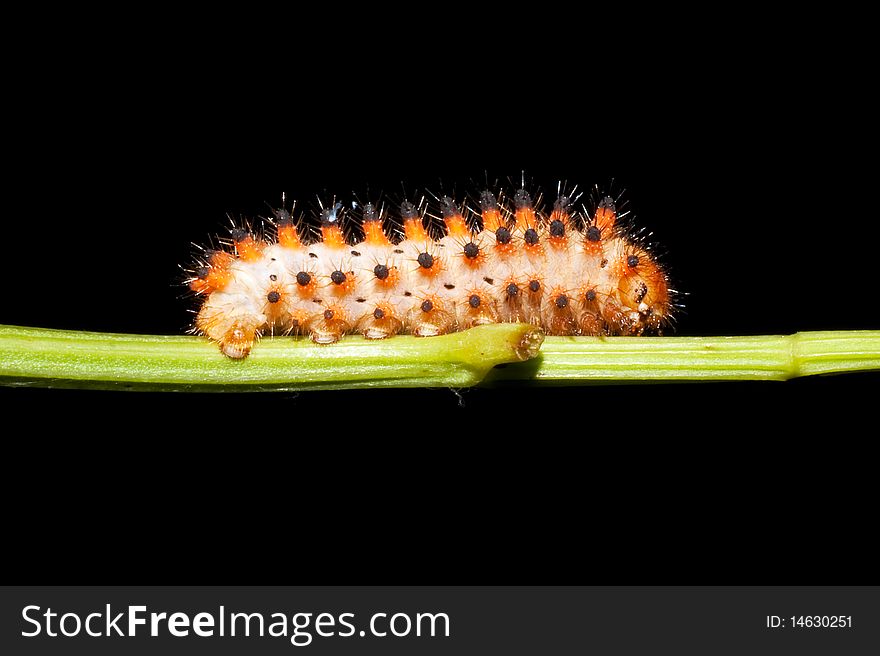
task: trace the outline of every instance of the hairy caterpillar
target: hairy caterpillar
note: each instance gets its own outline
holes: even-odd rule
[[[441,195],[431,213],[424,199],[417,205],[407,200],[395,204],[392,217],[383,205],[353,203],[350,210],[335,200],[320,210],[320,229],[311,231],[287,209],[273,210],[274,218],[267,220],[262,235],[247,226],[235,228],[219,249],[205,249],[185,282],[203,301],[193,329],[216,342],[229,358],[245,358],[261,334],[307,334],[317,344],[331,344],[347,333],[360,333],[368,339],[383,339],[402,332],[428,337],[491,322],[531,322],[552,335],[637,335],[659,332],[669,323],[674,306],[666,274],[642,239],[621,219],[620,200],[594,190],[591,208],[576,206],[581,195],[567,194],[560,183],[553,206],[546,212],[523,185],[512,193],[486,190],[463,202]]]

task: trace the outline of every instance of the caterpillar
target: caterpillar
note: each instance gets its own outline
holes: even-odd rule
[[[486,189],[460,202],[447,195],[435,197],[433,206],[423,198],[416,204],[405,198],[388,211],[386,204],[356,203],[346,206],[334,198],[326,207],[319,200],[320,227],[311,230],[292,208],[275,209],[257,230],[246,223],[235,226],[217,248],[203,248],[184,282],[202,301],[192,330],[217,343],[223,354],[234,359],[246,358],[258,338],[266,334],[307,335],[317,344],[332,344],[348,333],[359,333],[368,339],[385,339],[400,333],[429,337],[495,322],[527,322],[538,325],[549,335],[628,335],[659,334],[670,323],[675,303],[666,272],[639,233],[624,218],[621,201],[594,188],[591,208],[582,203],[576,187],[567,193],[560,182],[555,201],[545,211],[540,193],[533,196],[524,184],[512,192]]]

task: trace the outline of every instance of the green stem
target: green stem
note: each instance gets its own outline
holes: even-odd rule
[[[794,377],[880,369],[880,331],[829,331],[825,332],[803,332],[787,336],[695,337],[546,337],[538,358],[515,366],[505,366],[492,371],[484,382],[491,384],[525,380],[562,384],[583,384],[588,382],[755,380],[786,380]]]
[[[171,391],[277,391],[385,387],[464,387],[478,384],[496,364],[521,361],[536,354],[544,334],[532,326],[523,324],[494,324],[430,339],[401,336],[381,341],[369,341],[359,336],[348,336],[335,345],[318,346],[305,339],[282,338],[262,340],[245,360],[232,360],[222,355],[216,346],[201,338],[186,336],[154,336],[111,334],[0,326],[0,384],[51,387]]]
[[[570,337],[547,337],[536,359],[520,362],[535,355],[543,337],[539,330],[524,324],[494,324],[440,337],[424,338],[401,336],[378,342],[351,335],[334,345],[322,347],[303,339],[281,338],[262,340],[247,359],[237,362],[222,356],[216,346],[198,337],[122,335],[0,326],[0,385],[170,391],[247,391],[406,387],[466,387],[482,382],[488,384],[583,384],[593,382],[633,382],[675,380],[782,380],[799,376],[880,369],[880,331],[805,332],[789,336],[723,337]]]

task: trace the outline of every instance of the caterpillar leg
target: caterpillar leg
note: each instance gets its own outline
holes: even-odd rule
[[[250,352],[259,333],[260,327],[266,323],[265,315],[241,312],[232,315],[229,308],[206,303],[202,308],[197,317],[196,326],[199,331],[210,339],[218,344],[223,354],[233,359],[241,359],[246,357]]]

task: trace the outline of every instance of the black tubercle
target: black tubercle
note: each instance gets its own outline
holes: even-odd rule
[[[455,204],[452,198],[448,196],[443,196],[441,199],[441,209],[443,218],[449,218],[460,214],[459,210]]]
[[[334,315],[334,311],[329,309],[328,309],[323,312],[323,316],[325,320],[329,320],[333,319]]]
[[[375,319],[380,320],[384,318],[385,317],[385,313],[383,309],[377,307],[373,312],[373,315]]]
[[[197,278],[203,280],[207,278],[210,272],[210,267],[206,266],[200,266],[195,270],[195,274]]]
[[[380,218],[378,213],[373,203],[366,203],[363,207],[363,221],[366,222],[376,221]]]
[[[539,243],[539,239],[537,231],[532,228],[530,228],[525,231],[524,235],[524,239],[527,245],[536,245]]]
[[[529,281],[528,287],[531,292],[537,292],[540,290],[541,284],[540,286],[540,281],[536,280],[532,279],[534,280]]]
[[[567,294],[559,294],[556,298],[554,302],[557,308],[563,309],[569,305],[569,300]]]
[[[587,291],[585,295],[586,301],[591,302],[595,301],[596,297],[596,291],[591,289]]]
[[[595,242],[601,240],[601,232],[599,228],[594,225],[590,225],[586,231],[586,236],[587,240]]]
[[[431,253],[423,252],[418,255],[417,259],[418,263],[422,268],[429,269],[434,265],[434,259]]]
[[[270,291],[267,295],[267,300],[271,303],[277,303],[280,299],[281,298],[280,294],[276,291]]]
[[[497,210],[498,208],[498,203],[494,194],[487,190],[485,190],[480,195],[479,203],[482,211]]]
[[[518,295],[519,291],[518,287],[515,283],[511,283],[507,285],[506,292],[509,297],[513,297]]]
[[[297,282],[300,286],[304,286],[308,285],[311,281],[311,275],[305,271],[297,272],[296,278]]]
[[[276,209],[272,210],[275,218],[276,224],[279,226],[286,226],[294,223],[290,214],[287,210],[282,208],[283,209]]]
[[[321,213],[321,224],[325,226],[332,225],[338,225],[342,218],[341,211],[343,206],[341,202],[337,202],[331,207],[325,208]]]
[[[609,210],[616,213],[616,206],[615,202],[613,198],[609,196],[605,196],[598,204],[599,209],[604,209]]]
[[[343,284],[346,280],[346,274],[341,271],[337,270],[332,272],[330,277],[332,282],[337,285]]]
[[[559,238],[563,237],[565,233],[565,226],[562,220],[556,219],[550,223],[549,232],[552,237]]]
[[[384,280],[388,278],[389,274],[389,269],[386,265],[382,264],[377,264],[374,268],[374,273],[376,277],[380,280]]]
[[[562,195],[557,198],[554,204],[554,210],[563,213],[568,213],[571,203],[570,198],[566,195]]]
[[[433,310],[433,304],[430,300],[427,300],[423,301],[420,307],[423,312],[427,313]]]
[[[512,238],[510,230],[506,227],[503,226],[498,228],[495,232],[496,237],[496,241],[498,244],[505,245],[509,244]]]
[[[516,192],[514,196],[514,200],[515,204],[517,210],[521,209],[532,208],[532,200],[530,194],[523,188],[519,188]]]
[[[474,259],[479,256],[480,250],[478,246],[473,242],[468,242],[464,247],[463,251],[465,256],[469,259]]]
[[[633,268],[637,267],[640,261],[638,255],[633,254],[628,256],[626,261],[628,267]]]
[[[234,228],[231,233],[231,238],[232,236],[233,241],[238,242],[244,241],[249,236],[247,231],[243,229],[239,228]]]
[[[404,200],[400,205],[400,211],[402,219],[406,220],[418,218],[419,215],[418,210],[414,204],[407,200]]]
[[[469,297],[468,302],[471,308],[477,309],[476,308],[480,307],[481,303],[481,298],[476,294],[474,294]]]

